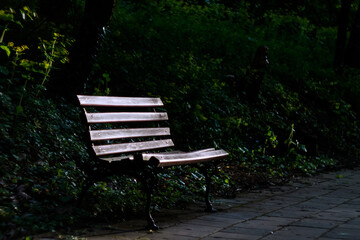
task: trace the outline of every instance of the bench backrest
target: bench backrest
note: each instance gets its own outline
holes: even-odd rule
[[[121,97],[99,96],[92,96],[78,95],[79,102],[84,108],[86,120],[89,125],[90,138],[92,142],[94,151],[97,156],[102,156],[126,153],[131,153],[174,146],[173,141],[167,137],[170,135],[170,129],[167,127],[154,126],[154,123],[162,122],[169,119],[166,112],[155,112],[153,108],[162,107],[163,104],[160,98]],[[134,128],[134,123],[138,123],[141,127],[135,126]]]

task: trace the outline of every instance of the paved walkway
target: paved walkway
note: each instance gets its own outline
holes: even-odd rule
[[[207,240],[224,239],[243,239],[250,240],[255,239],[268,240],[273,239],[279,240],[316,239],[320,240],[347,239],[360,239],[360,169],[354,170],[344,170],[323,174],[310,178],[304,178],[285,186],[273,187],[261,191],[241,194],[235,199],[223,199],[217,200],[213,203],[220,211],[210,214],[204,213],[197,208],[179,212],[168,210],[164,212],[154,214],[157,224],[162,228],[158,231],[150,233],[142,229],[145,223],[140,220],[134,220],[109,227],[107,231],[97,232],[77,237],[94,240],[115,239],[119,240],[132,239],[142,240],[151,239],[188,240],[199,239]]]

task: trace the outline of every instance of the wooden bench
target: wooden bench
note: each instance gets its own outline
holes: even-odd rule
[[[142,184],[145,189],[147,197],[146,206],[146,220],[150,229],[158,229],[150,213],[151,197],[152,192],[157,180],[157,175],[163,168],[178,165],[196,164],[205,176],[206,180],[206,194],[205,199],[207,212],[214,210],[209,199],[210,185],[210,178],[207,166],[210,161],[222,159],[228,156],[228,153],[223,150],[216,150],[212,148],[189,152],[175,151],[169,151],[159,152],[159,149],[168,149],[174,146],[173,141],[169,138],[170,130],[168,126],[160,126],[168,120],[167,112],[162,111],[158,112],[154,109],[162,108],[164,103],[158,98],[121,97],[99,96],[93,96],[77,95],[80,104],[84,109],[84,120],[90,129],[87,136],[91,157],[97,158],[97,166],[91,168],[96,170],[91,174],[90,183],[112,174],[125,174],[136,177]],[[92,184],[88,184],[85,191]]]

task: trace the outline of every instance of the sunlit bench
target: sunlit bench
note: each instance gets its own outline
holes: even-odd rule
[[[80,104],[84,109],[84,113],[86,123],[89,127],[89,134],[88,141],[91,156],[96,158],[100,167],[96,166],[97,173],[89,176],[90,181],[94,182],[112,174],[126,174],[137,178],[142,184],[146,192],[147,197],[146,208],[146,220],[150,229],[158,229],[150,213],[151,197],[154,186],[157,181],[157,175],[163,168],[178,165],[184,165],[195,164],[195,166],[201,166],[202,171],[206,179],[206,195],[205,199],[207,211],[213,211],[212,205],[209,199],[210,185],[210,178],[206,167],[209,162],[222,159],[228,156],[227,152],[223,150],[216,150],[212,148],[189,152],[170,150],[174,147],[174,143],[170,138],[170,129],[166,124],[168,119],[168,115],[163,109],[163,104],[160,98],[121,97],[103,96],[93,96],[77,95]]]

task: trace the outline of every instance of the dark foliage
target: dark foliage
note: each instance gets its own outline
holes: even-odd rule
[[[341,75],[333,69],[337,31],[336,15],[341,10],[338,1],[268,1],[267,5],[255,1],[178,1],[172,0],[150,1],[124,1],[118,1],[106,36],[98,47],[97,61],[90,70],[86,90],[88,94],[136,96],[158,96],[162,98],[169,114],[173,138],[178,146],[185,150],[193,150],[211,146],[224,148],[230,153],[230,157],[218,166],[215,178],[215,195],[232,197],[238,191],[288,180],[299,174],[311,174],[337,166],[353,166],[359,163],[359,135],[360,88],[359,69],[344,67]],[[75,207],[85,180],[84,166],[93,166],[83,140],[80,112],[77,106],[53,95],[47,88],[57,85],[60,74],[67,63],[79,31],[85,2],[72,0],[63,1],[57,15],[51,14],[54,8],[45,1],[34,1],[28,6],[19,1],[8,1],[0,11],[0,175],[0,238],[11,238],[54,230],[68,231],[84,219],[102,221],[115,219],[122,220],[143,210],[143,197],[136,180],[122,176],[107,179],[91,186],[85,202],[81,207]],[[194,168],[170,168],[160,176],[159,190],[155,197],[156,207],[185,206],[188,202],[197,200],[204,190],[197,183],[205,177]],[[258,46],[267,46],[269,63],[262,67],[253,62]],[[358,6],[353,4],[349,11],[349,27],[353,21]],[[70,83],[63,90],[72,88]]]

